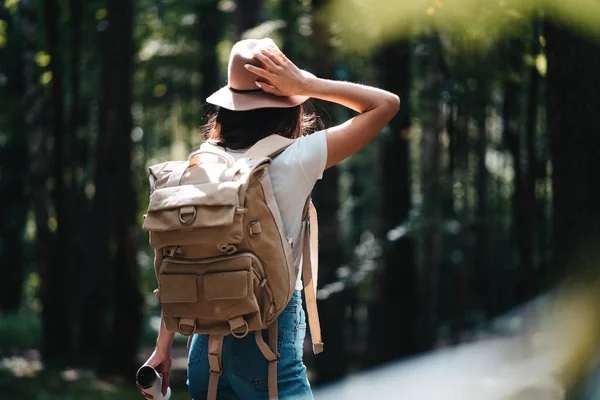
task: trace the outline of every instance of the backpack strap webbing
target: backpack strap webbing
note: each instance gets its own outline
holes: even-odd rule
[[[258,157],[268,157],[272,158],[284,150],[296,141],[293,139],[286,138],[277,134],[273,134],[260,140],[251,147],[244,153],[243,158]]]
[[[216,400],[219,379],[223,371],[222,364],[222,351],[224,335],[220,334],[209,334],[208,349],[208,359],[210,367],[210,373],[207,400]]]
[[[309,206],[309,218],[304,222],[303,235],[302,278],[304,286],[305,299],[314,354],[320,354],[323,350],[323,343],[321,337],[321,331],[317,305],[318,258],[318,222],[316,210],[311,200]]]
[[[266,344],[263,338],[261,330],[255,331],[255,335],[256,343],[264,357],[266,358],[269,364],[268,367],[268,384],[269,400],[278,400],[278,392],[277,383],[278,379],[277,374],[278,363],[280,358],[278,351],[278,328],[277,319],[268,327],[269,339],[269,345]]]

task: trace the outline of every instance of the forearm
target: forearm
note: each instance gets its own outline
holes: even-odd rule
[[[330,80],[314,77],[316,78],[307,78],[303,85],[304,95],[340,104],[360,113],[371,111],[378,108],[386,108],[391,110],[395,113],[399,106],[400,101],[397,95],[381,89],[354,83]]]
[[[166,328],[161,314],[161,320],[159,332],[158,334],[156,348],[162,351],[165,351],[169,353],[171,352],[172,345],[175,334],[173,332],[169,332]]]

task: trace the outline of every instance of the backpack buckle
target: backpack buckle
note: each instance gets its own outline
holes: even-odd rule
[[[253,221],[248,225],[248,229],[251,236],[254,236],[262,232],[262,228],[260,222],[261,221]]]
[[[181,252],[181,248],[178,246],[168,246],[170,247],[165,247],[163,250],[163,256],[168,257],[172,257],[176,254]]]
[[[196,326],[196,321],[195,319],[185,318],[181,318],[179,321],[178,326],[178,332],[184,336],[190,336],[195,332],[197,325]],[[184,331],[183,327],[188,327],[192,330]]]
[[[228,320],[230,326],[230,330],[231,334],[234,338],[241,339],[247,336],[249,332],[249,326],[246,320],[242,317],[237,317],[230,320]],[[233,330],[241,328],[239,327],[244,327],[244,331],[240,333],[237,333]]]
[[[229,255],[231,255],[237,251],[237,247],[233,245],[229,244],[222,244],[218,246],[219,251],[220,251]]]
[[[192,223],[196,217],[197,212],[195,207],[193,206],[187,206],[185,207],[181,207],[179,211],[179,219],[182,224],[186,225]]]

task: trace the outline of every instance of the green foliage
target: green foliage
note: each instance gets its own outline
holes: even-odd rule
[[[16,378],[5,371],[0,370],[0,386],[3,400],[120,400],[143,399],[133,384],[113,384],[108,382],[91,379],[66,379],[62,376],[69,376],[59,371],[43,371],[39,376],[33,377]],[[190,399],[184,386],[173,391],[172,400],[179,400]]]
[[[39,314],[31,312],[26,312],[22,311],[17,313],[0,315],[0,350],[24,350],[34,348],[38,348],[41,344],[41,319]]]
[[[467,41],[468,45],[462,51],[469,52],[486,49],[509,36],[518,36],[521,32],[520,25],[536,17],[542,9],[544,14],[555,20],[568,24],[573,28],[597,37],[600,33],[600,3],[587,0],[558,1],[550,0],[498,0],[492,1],[470,0],[416,0],[403,2],[394,0],[333,0],[323,13],[335,27],[340,40],[340,47],[344,50],[364,53],[381,44],[401,37],[408,37],[416,33],[426,32],[432,29],[454,35]]]

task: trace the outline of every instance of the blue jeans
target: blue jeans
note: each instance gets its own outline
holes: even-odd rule
[[[218,385],[217,398],[225,400],[234,399],[268,399],[268,363],[256,344],[254,332],[241,339],[237,339],[229,335],[224,338],[222,354],[223,373],[220,377]],[[278,366],[278,393],[280,399],[313,399],[312,394],[306,374],[306,368],[302,362],[303,350],[303,344],[306,332],[305,314],[303,309],[300,292],[296,291],[291,300],[278,319],[278,348],[280,355],[280,360]],[[208,358],[208,335],[193,335],[188,361],[188,385],[190,394],[193,400],[205,400],[207,396],[208,385],[210,372]],[[263,338],[268,344],[268,330],[263,330]]]

